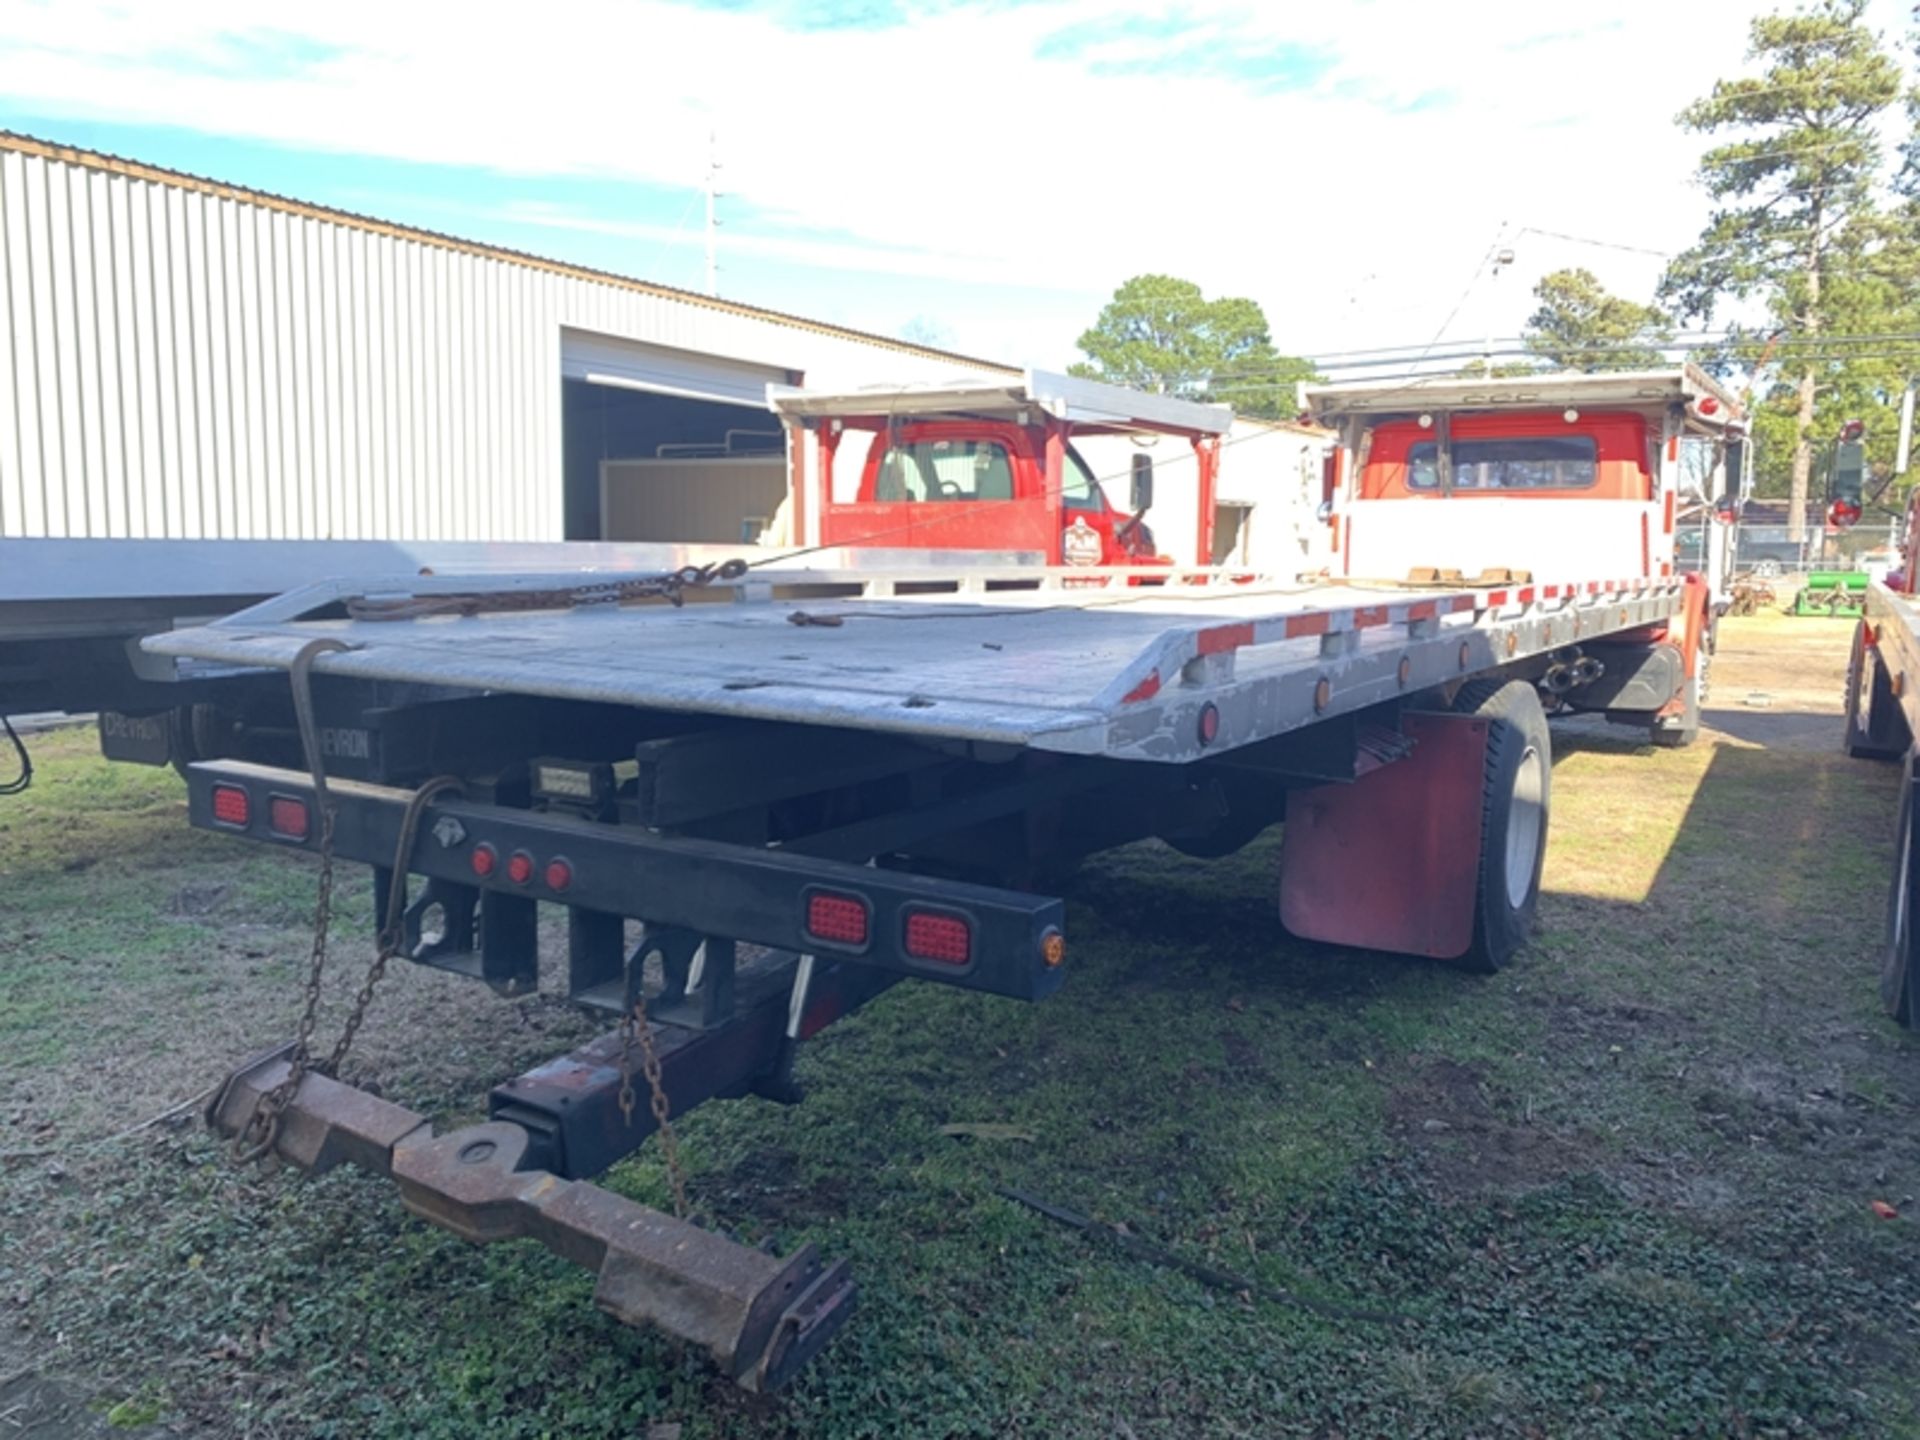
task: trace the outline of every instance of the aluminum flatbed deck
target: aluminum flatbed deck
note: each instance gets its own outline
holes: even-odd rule
[[[149,651],[209,666],[287,669],[306,642],[326,636],[351,648],[319,657],[318,673],[1027,747],[1060,753],[1177,763],[1258,742],[1324,719],[1582,641],[1663,621],[1681,607],[1679,578],[1417,589],[1353,584],[1304,586],[1236,572],[1167,570],[1164,585],[1138,585],[1139,572],[985,567],[946,581],[919,567],[898,576],[858,570],[759,569],[737,583],[712,586],[684,608],[655,603],[384,620],[336,618],[347,599],[484,597],[582,584],[581,575],[399,577],[312,585],[208,625],[147,639]]]

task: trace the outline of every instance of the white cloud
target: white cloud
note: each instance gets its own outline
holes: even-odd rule
[[[1730,0],[1621,0],[1577,10],[1525,0],[1334,0],[1317,5],[1195,3],[1176,10],[1210,46],[1198,54],[1182,39],[1125,27],[1107,0],[942,9],[899,28],[787,30],[761,15],[639,0],[554,0],[501,25],[483,9],[353,1],[272,11],[238,0],[174,0],[165,6],[0,0],[0,93],[23,111],[231,133],[301,147],[469,166],[697,185],[717,129],[726,188],[754,219],[724,238],[735,254],[968,285],[920,307],[950,325],[961,349],[990,334],[1042,360],[1062,359],[1059,327],[1025,329],[1022,317],[1078,310],[1132,273],[1159,268],[1262,301],[1283,345],[1320,351],[1427,338],[1440,325],[1501,223],[1674,251],[1696,234],[1705,205],[1689,179],[1698,147],[1671,124],[1675,111],[1740,64],[1750,6]],[[1468,299],[1451,333],[1513,332],[1539,273],[1582,262],[1619,289],[1645,294],[1660,261],[1531,235],[1513,240],[1515,268]],[[621,216],[527,212],[549,226],[621,227]],[[1034,303],[1034,288],[1076,298],[1069,304]],[[1295,88],[1257,83],[1270,64]],[[1897,34],[1901,12],[1886,0],[1885,24]],[[1079,26],[1093,44],[1062,43]]]

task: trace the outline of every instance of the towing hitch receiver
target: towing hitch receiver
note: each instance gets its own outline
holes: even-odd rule
[[[771,1391],[785,1384],[835,1335],[851,1314],[857,1293],[845,1262],[825,1263],[810,1244],[782,1260],[593,1185],[525,1166],[531,1137],[520,1125],[497,1119],[438,1136],[424,1116],[309,1070],[281,1118],[274,1151],[307,1174],[349,1164],[393,1178],[407,1210],[476,1244],[525,1237],[596,1273],[595,1304],[625,1324],[651,1327],[705,1348],[721,1370],[749,1391]],[[243,1131],[261,1098],[288,1076],[290,1047],[281,1047],[243,1063],[222,1085],[207,1110],[212,1128],[231,1138]]]

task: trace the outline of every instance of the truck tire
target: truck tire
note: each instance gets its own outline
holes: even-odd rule
[[[1530,936],[1535,917],[1549,825],[1551,776],[1551,743],[1547,721],[1535,687],[1529,682],[1487,679],[1468,683],[1456,697],[1453,710],[1489,720],[1482,798],[1482,825],[1472,944],[1455,964],[1474,973],[1493,973],[1503,968]]]
[[[1865,621],[1855,626],[1846,684],[1844,752],[1855,759],[1901,760],[1912,746],[1909,727],[1877,650],[1870,652],[1865,640]]]
[[[1895,860],[1890,890],[1880,980],[1881,997],[1888,1014],[1906,1029],[1920,1029],[1920,953],[1916,953],[1912,924],[1915,827],[1913,798],[1914,768],[1911,757],[1906,763],[1896,835]]]
[[[1705,680],[1704,671],[1709,662],[1706,652],[1702,651],[1696,657],[1696,664],[1703,672],[1700,676],[1690,677],[1683,681],[1682,690],[1684,708],[1677,725],[1662,725],[1658,717],[1649,730],[1651,742],[1660,748],[1684,748],[1696,742],[1699,736],[1701,724],[1701,698]]]

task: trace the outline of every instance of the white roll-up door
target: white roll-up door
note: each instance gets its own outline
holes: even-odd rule
[[[562,374],[567,379],[766,410],[766,387],[769,382],[790,383],[789,371],[727,358],[635,342],[579,330],[562,329]]]

